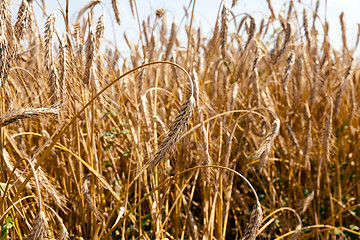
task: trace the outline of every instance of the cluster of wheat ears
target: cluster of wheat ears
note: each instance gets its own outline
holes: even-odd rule
[[[2,239],[276,239],[359,239],[360,213],[360,136],[358,104],[360,100],[359,68],[353,55],[359,41],[353,47],[347,44],[344,14],[340,15],[343,46],[339,52],[329,44],[328,23],[318,17],[319,0],[313,9],[290,0],[284,12],[273,8],[270,0],[265,1],[271,13],[257,25],[255,19],[247,14],[236,16],[231,9],[238,3],[234,0],[231,7],[219,1],[220,8],[217,21],[209,37],[204,37],[201,28],[194,25],[196,0],[189,1],[184,22],[179,25],[174,21],[169,30],[166,11],[159,9],[147,19],[138,22],[140,37],[139,42],[130,42],[124,33],[131,55],[126,58],[113,46],[101,46],[105,25],[105,15],[97,16],[95,9],[103,9],[103,1],[92,0],[80,10],[75,24],[69,22],[69,0],[59,11],[47,14],[45,26],[37,26],[32,0],[22,0],[14,22],[11,17],[10,0],[0,0],[0,144],[1,154],[0,197],[0,222]],[[117,1],[112,0],[113,17],[119,25],[121,18]],[[185,27],[187,36],[186,46],[178,40],[179,27]],[[138,19],[136,0],[130,0],[132,15]],[[54,26],[58,20],[66,25],[62,34]]]

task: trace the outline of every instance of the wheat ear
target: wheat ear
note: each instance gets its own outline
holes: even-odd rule
[[[250,43],[254,38],[255,36],[256,26],[255,19],[253,17],[249,16],[250,20],[250,25],[248,34],[248,38],[244,48],[244,50],[246,50]]]
[[[347,69],[342,82],[336,93],[335,103],[334,110],[334,117],[337,117],[339,113],[340,109],[341,102],[343,94],[346,88],[349,81],[351,81],[351,78],[353,74],[356,64],[356,63],[355,59],[352,59],[351,62],[350,66]]]
[[[262,210],[259,201],[257,201],[251,213],[249,222],[246,228],[244,236],[242,239],[243,240],[255,240],[259,229],[261,225],[262,217]]]
[[[118,7],[118,3],[117,0],[112,0],[112,9],[113,9],[116,21],[118,24],[119,25],[121,24],[120,15]]]
[[[138,174],[145,170],[149,168],[153,168],[169,153],[175,149],[175,147],[181,136],[181,135],[185,130],[192,114],[195,101],[194,96],[194,85],[193,80],[190,75],[186,72],[190,82],[190,95],[183,104],[171,127],[166,136],[162,141],[159,148],[155,154],[155,157],[151,160],[146,162],[143,167],[139,170]]]
[[[229,9],[226,3],[224,3],[221,15],[221,21],[220,40],[220,44],[222,59],[225,60],[226,60],[226,49],[227,41],[228,29],[229,19],[228,21],[229,13]]]
[[[53,54],[53,47],[52,49],[53,43],[53,36],[55,29],[55,18],[56,20],[55,14],[53,11],[47,18],[47,19],[45,23],[45,38],[44,42],[45,48],[45,65],[49,70],[53,62],[53,57],[52,52]]]
[[[279,132],[280,124],[280,120],[277,116],[276,118],[272,124],[271,130],[270,132],[261,144],[258,150],[254,153],[253,158],[256,159],[260,159],[260,168],[262,171],[266,165],[268,160],[268,156],[270,153],[271,147],[273,144],[273,143]]]
[[[166,60],[170,54],[171,52],[171,50],[175,42],[177,30],[177,22],[174,20],[172,24],[171,30],[170,32],[170,36],[167,44],[165,53],[164,58]]]
[[[305,9],[304,8],[303,15],[303,23],[304,31],[307,43],[308,52],[310,52],[311,46],[311,37],[309,27],[309,16]]]
[[[56,115],[59,113],[59,109],[55,108],[22,108],[20,109],[15,110],[5,113],[0,116],[0,127],[2,127],[10,124],[18,120],[23,119],[31,118],[49,115]]]
[[[23,0],[19,8],[18,13],[17,20],[14,27],[14,34],[18,42],[19,43],[22,38],[23,35],[28,26],[28,22],[30,17],[29,10],[29,4],[27,0]]]

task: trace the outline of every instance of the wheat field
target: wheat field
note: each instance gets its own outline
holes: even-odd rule
[[[359,42],[359,33],[354,46],[348,43],[344,14],[339,16],[343,46],[340,50],[334,49],[329,41],[328,23],[319,17],[318,6],[324,2],[318,0],[314,9],[294,7],[294,1],[289,1],[287,11],[276,13],[270,0],[264,1],[271,14],[262,18],[260,25],[249,13],[235,16],[232,10],[238,1],[219,1],[220,12],[210,35],[204,36],[200,26],[193,25],[195,0],[189,1],[185,23],[169,22],[166,9],[158,9],[146,19],[137,18],[138,1],[130,0],[131,11],[139,26],[140,38],[138,42],[130,42],[124,33],[130,55],[121,59],[119,50],[104,42],[105,10],[102,15],[93,10],[107,3],[117,24],[121,24],[121,11],[116,0],[108,1],[92,0],[80,10],[76,22],[70,22],[68,14],[69,0],[64,1],[63,10],[35,17],[32,0],[22,0],[15,16],[10,10],[11,0],[0,0],[0,147],[1,151],[0,200],[0,222],[2,239],[271,239],[360,239],[360,131],[358,106],[360,102],[360,69],[354,54]],[[186,28],[186,44],[179,41],[179,28]],[[46,17],[45,26],[35,24],[38,17]],[[61,32],[55,28],[57,21],[66,26]]]

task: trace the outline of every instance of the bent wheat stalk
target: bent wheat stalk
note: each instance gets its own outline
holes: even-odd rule
[[[33,228],[28,238],[28,239],[32,240],[36,240],[40,239],[40,240],[47,236],[48,223],[42,208],[41,194],[37,177],[35,169],[32,162],[29,159],[25,158],[24,159],[28,162],[33,174],[35,182],[36,189],[38,197],[38,204],[39,212],[35,219],[34,223],[33,224]]]

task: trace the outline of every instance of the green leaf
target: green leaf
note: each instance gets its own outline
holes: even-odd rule
[[[355,231],[359,231],[360,229],[358,226],[354,225],[351,224],[349,227],[351,230]]]
[[[120,132],[121,135],[130,133],[130,130],[124,130]]]
[[[6,239],[6,238],[8,234],[8,230],[13,227],[13,224],[14,220],[10,217],[8,216],[5,223],[1,226],[1,238],[2,240]]]

